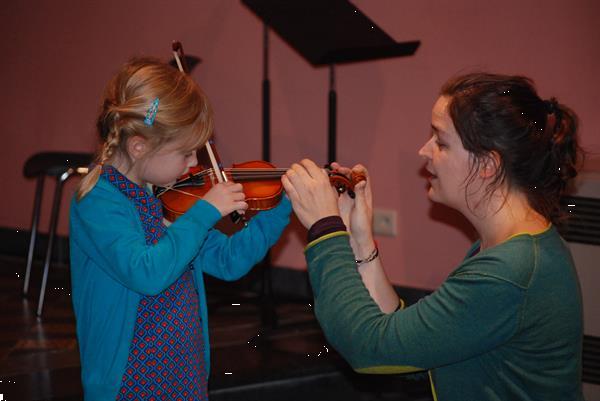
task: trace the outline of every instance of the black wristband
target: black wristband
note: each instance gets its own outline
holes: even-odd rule
[[[324,217],[313,224],[308,231],[307,235],[307,239],[308,243],[309,243],[323,236],[334,232],[343,231],[347,230],[345,225],[341,217],[336,215]]]

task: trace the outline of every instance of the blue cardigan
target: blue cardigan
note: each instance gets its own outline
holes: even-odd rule
[[[210,353],[206,298],[203,279],[203,272],[224,280],[235,280],[241,277],[263,258],[270,247],[275,244],[289,221],[291,206],[287,197],[274,209],[260,213],[249,222],[248,226],[229,237],[212,227],[221,217],[217,209],[202,199],[170,225],[158,243],[152,246],[147,245],[141,223],[133,203],[115,187],[101,178],[93,189],[80,201],[72,200],[70,212],[70,237],[72,297],[76,319],[85,400],[89,401],[115,399],[122,379],[133,334],[138,304],[142,295],[157,295],[170,286],[192,263],[195,281],[199,294],[200,312],[203,328],[206,369],[210,368]]]

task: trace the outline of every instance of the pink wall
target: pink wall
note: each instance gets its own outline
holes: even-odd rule
[[[529,75],[535,79],[543,96],[554,96],[574,108],[581,116],[583,145],[596,153],[600,146],[594,106],[599,102],[600,32],[597,27],[600,4],[591,0],[531,2],[507,0],[500,3],[471,0],[402,2],[395,0],[358,0],[353,3],[398,41],[419,39],[423,42],[415,57],[346,65],[337,67],[339,158],[344,164],[365,163],[373,175],[376,207],[398,210],[398,237],[378,239],[390,277],[397,284],[428,288],[437,287],[461,257],[471,239],[462,218],[440,207],[432,208],[426,197],[424,180],[418,175],[422,164],[415,152],[428,135],[430,111],[441,83],[457,72],[481,69]],[[0,125],[4,146],[0,160],[0,181],[5,188],[0,217],[0,226],[28,230],[35,183],[22,178],[22,165],[28,156],[42,150],[92,151],[95,143],[94,122],[103,86],[118,66],[132,55],[151,55],[168,59],[172,40],[182,40],[187,53],[198,55],[205,60],[193,74],[212,100],[216,112],[218,146],[225,164],[260,158],[261,119],[262,23],[237,0],[185,0],[162,2],[110,0],[95,2],[41,0],[34,2],[9,2],[0,16],[1,86],[3,90]],[[326,105],[328,70],[313,68],[276,36],[271,34],[271,57],[273,161],[283,167],[306,156],[322,163],[326,160]],[[303,270],[304,231],[296,224],[287,231],[275,254],[275,264]],[[62,235],[68,233],[66,200],[59,228]],[[48,227],[49,191],[41,227]],[[73,193],[74,182],[67,186],[65,199]]]

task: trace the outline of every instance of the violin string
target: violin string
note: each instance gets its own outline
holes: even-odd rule
[[[185,191],[175,188],[170,188],[171,191],[173,191],[186,195],[200,199],[202,198],[202,197],[189,192]]]
[[[253,179],[251,178],[264,179],[272,178],[273,179],[281,177],[287,170],[286,168],[275,169],[271,168],[227,168],[223,170],[231,177],[236,178]],[[212,176],[214,172],[214,169],[210,168],[197,173],[194,173],[178,182],[178,184],[183,184],[195,177],[199,177],[203,178],[207,176]]]

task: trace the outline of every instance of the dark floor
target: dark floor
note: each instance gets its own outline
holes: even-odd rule
[[[212,370],[210,380],[210,397],[212,401],[225,400],[358,400],[406,400],[417,401],[432,400],[427,379],[404,376],[368,376],[355,374],[325,341],[312,313],[310,301],[291,300],[279,295],[276,302],[260,303],[254,293],[239,285],[211,282],[208,293],[212,354]],[[21,297],[25,261],[0,255],[0,401],[31,400],[73,401],[82,399],[79,358],[75,333],[75,323],[70,301],[68,267],[56,266],[51,271],[43,316],[40,320],[35,316],[40,266],[34,265],[31,294],[28,299]]]

